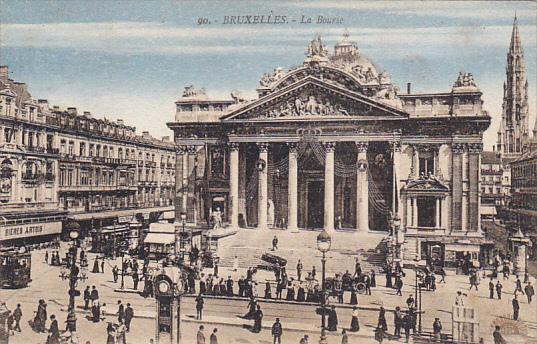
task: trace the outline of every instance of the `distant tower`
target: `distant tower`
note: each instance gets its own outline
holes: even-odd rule
[[[525,150],[529,148],[528,99],[528,84],[525,73],[524,56],[520,38],[516,15],[515,14],[510,45],[507,55],[506,78],[503,88],[502,121],[498,133],[497,151],[502,153],[503,158],[514,158],[520,156]]]

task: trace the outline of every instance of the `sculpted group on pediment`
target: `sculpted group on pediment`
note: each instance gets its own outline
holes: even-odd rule
[[[288,100],[279,104],[280,105],[270,110],[266,115],[268,118],[287,117],[318,116],[348,116],[349,114],[341,105],[333,102],[328,97],[324,97],[317,95],[305,94]]]

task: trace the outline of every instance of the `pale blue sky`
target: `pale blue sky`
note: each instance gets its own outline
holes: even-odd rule
[[[505,62],[515,10],[518,16],[530,88],[531,129],[535,121],[537,72],[536,2],[408,2],[404,1],[353,2],[335,1],[273,2],[206,1],[0,1],[0,63],[10,65],[11,78],[29,83],[31,93],[38,98],[46,98],[54,104],[76,107],[110,119],[122,118],[139,130],[148,130],[156,136],[171,135],[164,123],[174,120],[174,101],[178,99],[184,86],[191,84],[206,88],[210,95],[226,99],[232,89],[238,89],[251,96],[262,74],[278,67],[287,68],[302,63],[308,42],[318,32],[331,50],[346,28],[361,51],[390,74],[394,83],[404,90],[407,82],[411,82],[415,91],[448,91],[460,71],[472,72],[478,85],[484,93],[485,107],[493,118],[493,123],[485,135],[486,148],[490,149],[495,140],[501,111],[502,85],[505,78]],[[285,15],[290,23],[277,25],[222,25],[224,15],[251,15]],[[343,17],[343,24],[321,25],[299,23],[302,15],[316,19],[317,15]],[[211,20],[211,25],[197,26],[199,17]]]

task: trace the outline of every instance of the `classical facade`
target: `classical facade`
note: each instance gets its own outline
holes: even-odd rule
[[[402,219],[401,229],[404,234],[403,260],[437,260],[449,265],[470,251],[476,258],[489,242],[483,236],[480,226],[480,161],[482,149],[482,133],[490,125],[490,118],[482,108],[481,93],[470,73],[461,73],[449,91],[442,93],[411,93],[401,94],[386,72],[378,70],[345,35],[330,54],[319,36],[310,42],[303,65],[286,70],[279,68],[262,76],[255,100],[246,100],[236,91],[229,100],[210,100],[203,91],[188,86],[176,104],[177,110],[174,122],[167,125],[174,130],[178,151],[176,160],[177,212],[186,212],[189,223],[206,224],[213,212],[221,213],[226,226],[263,229],[282,228],[293,231],[301,228],[335,230],[342,229],[360,231],[390,231],[390,220],[395,213]]]
[[[3,235],[0,240],[25,239],[24,233],[17,235],[6,235],[13,232],[8,225],[20,217],[40,218],[44,215],[51,216],[57,221],[68,216],[89,227],[112,223],[122,216],[132,216],[136,213],[141,212],[173,210],[173,201],[175,174],[175,145],[167,137],[161,140],[151,137],[148,132],[136,136],[134,127],[125,125],[121,119],[114,122],[103,119],[94,118],[89,112],[78,113],[76,108],[61,109],[55,106],[50,107],[46,100],[36,100],[29,93],[25,84],[11,80],[8,76],[8,66],[1,66],[0,72],[0,163],[1,169],[0,216],[7,221],[2,229]],[[58,234],[61,230],[61,221],[47,229],[36,235]]]

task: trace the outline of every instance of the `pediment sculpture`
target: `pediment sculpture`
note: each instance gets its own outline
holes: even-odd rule
[[[272,109],[268,112],[267,117],[271,118],[286,117],[321,116],[349,116],[349,114],[340,104],[334,104],[328,99],[322,100],[319,96],[309,95],[306,99],[297,97],[281,104],[277,107]]]
[[[268,87],[272,84],[278,81],[286,75],[286,72],[281,68],[276,68],[272,74],[266,73],[263,75],[260,81],[260,85],[264,87]]]

